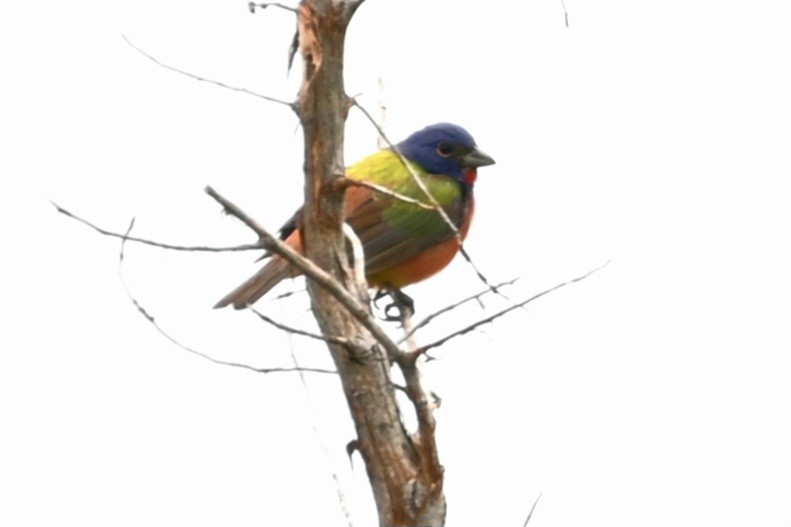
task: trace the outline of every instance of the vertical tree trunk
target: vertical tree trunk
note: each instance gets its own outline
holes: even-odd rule
[[[364,459],[376,502],[381,526],[444,526],[446,506],[442,486],[442,471],[438,464],[427,464],[422,455],[425,450],[407,433],[402,424],[390,376],[391,361],[382,345],[328,291],[307,280],[313,311],[324,335],[343,337],[354,346],[328,345],[338,371],[358,436],[356,444]],[[350,103],[343,86],[343,55],[346,30],[354,12],[363,0],[303,0],[299,7],[299,47],[303,59],[304,77],[298,103],[298,111],[304,133],[305,153],[305,204],[302,229],[306,255],[318,265],[339,280],[365,306],[369,305],[367,290],[357,285],[349,261],[346,242],[341,228],[342,222],[343,191],[329,183],[344,173],[343,152],[344,125]]]

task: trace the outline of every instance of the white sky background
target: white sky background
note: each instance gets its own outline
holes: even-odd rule
[[[427,368],[428,385],[444,399],[437,418],[451,525],[521,525],[538,492],[544,492],[531,525],[790,525],[789,507],[788,110],[788,13],[785,1],[566,1],[571,29],[564,27],[561,2],[370,1],[355,16],[347,43],[347,88],[376,112],[377,78],[384,79],[388,130],[394,141],[429,123],[446,120],[464,125],[498,164],[479,171],[477,216],[466,248],[491,281],[522,277],[508,296],[519,300],[612,260],[609,268],[438,350]],[[121,34],[171,66],[289,100],[299,84],[299,66],[286,78],[286,53],[295,26],[291,14],[274,10],[249,15],[245,2],[93,2],[10,3],[0,10],[3,207],[2,338],[0,364],[0,524],[195,525],[345,525],[322,444],[330,451],[357,526],[373,524],[373,504],[359,455],[351,471],[343,447],[354,436],[336,378],[307,374],[309,398],[295,374],[262,375],[209,363],[170,344],[133,308],[117,276],[119,245],[54,212],[49,199],[109,229],[120,231],[136,216],[135,235],[181,244],[229,245],[252,242],[251,234],[202,193],[208,183],[274,230],[301,201],[301,136],[295,116],[282,107],[167,72],[129,48]],[[136,297],[174,338],[218,358],[261,366],[291,366],[290,346],[304,365],[328,366],[323,348],[262,325],[249,313],[210,310],[215,301],[256,269],[254,253],[182,254],[129,244],[124,272]],[[467,264],[459,260],[440,276],[409,289],[421,315],[482,288]],[[313,327],[304,292],[286,301],[264,300],[259,307],[289,324]],[[375,150],[376,132],[354,111],[347,130],[347,163]],[[421,339],[425,343],[485,314],[474,305],[434,323]],[[504,304],[489,298],[490,311]]]

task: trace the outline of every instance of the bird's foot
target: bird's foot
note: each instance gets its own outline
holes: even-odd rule
[[[385,321],[392,321],[399,322],[403,320],[405,312],[409,317],[415,313],[414,300],[399,289],[394,288],[390,289],[381,289],[376,292],[373,300],[374,306],[379,307],[375,304],[378,300],[386,296],[390,296],[393,301],[385,305],[383,310]]]

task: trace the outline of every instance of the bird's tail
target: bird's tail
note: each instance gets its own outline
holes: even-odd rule
[[[243,309],[256,302],[279,282],[286,278],[298,276],[297,270],[286,261],[280,257],[275,255],[267,264],[247,280],[219,301],[213,308],[221,308],[232,304],[235,309]]]

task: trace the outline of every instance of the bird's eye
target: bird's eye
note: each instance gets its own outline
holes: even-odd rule
[[[454,149],[452,145],[448,143],[444,142],[440,142],[437,147],[437,152],[440,156],[445,157],[449,157],[453,153]]]

